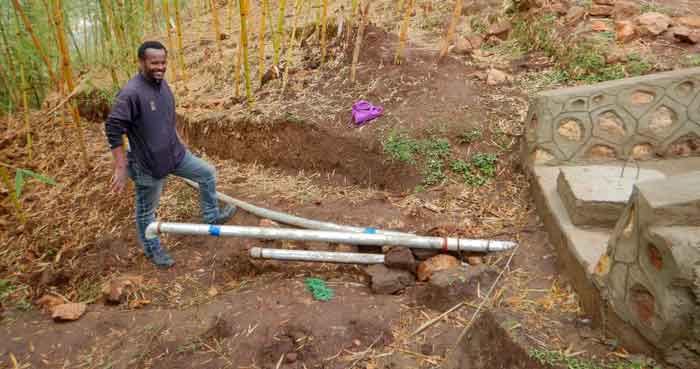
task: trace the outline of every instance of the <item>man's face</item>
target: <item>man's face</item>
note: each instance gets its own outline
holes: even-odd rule
[[[149,49],[151,48],[145,50],[144,59],[140,61],[142,72],[148,77],[154,80],[158,81],[162,80],[165,76],[166,69],[167,65],[167,56],[165,50],[159,49]]]

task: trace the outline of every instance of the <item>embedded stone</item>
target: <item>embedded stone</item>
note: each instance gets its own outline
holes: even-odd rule
[[[611,160],[616,158],[616,153],[615,149],[609,146],[600,144],[599,145],[595,145],[590,148],[586,153],[586,158],[594,160]]]
[[[620,139],[625,137],[626,133],[623,123],[618,115],[612,111],[608,111],[600,115],[597,122],[598,125],[602,131],[611,137],[615,139]]]
[[[558,134],[571,141],[578,142],[582,141],[583,135],[583,129],[580,122],[572,119],[569,119],[562,122],[557,130]]]
[[[643,105],[651,103],[654,100],[655,96],[654,94],[646,91],[640,90],[636,90],[638,91],[634,91],[631,95],[631,103],[635,105]]]
[[[637,22],[640,26],[640,29],[644,32],[655,36],[665,32],[669,28],[672,23],[671,18],[667,15],[661,13],[655,12],[649,12],[641,15],[637,17]]]
[[[681,137],[672,143],[667,150],[666,155],[673,157],[685,157],[693,155],[700,155],[700,138],[696,135],[686,135]]]
[[[593,16],[598,16],[607,17],[612,15],[613,11],[613,6],[593,4],[589,10],[589,14]]]
[[[666,106],[661,106],[656,109],[652,115],[651,120],[649,124],[649,128],[654,134],[662,136],[666,135],[669,132],[666,132],[669,128],[673,126],[678,120],[677,114],[672,110]]]
[[[636,29],[634,23],[630,21],[625,20],[623,21],[619,21],[615,22],[615,32],[617,41],[625,43],[630,41],[635,38],[637,34]]]
[[[653,158],[655,155],[654,149],[652,145],[648,143],[643,143],[639,144],[636,144],[632,149],[630,153],[630,157],[635,160],[647,160]]]

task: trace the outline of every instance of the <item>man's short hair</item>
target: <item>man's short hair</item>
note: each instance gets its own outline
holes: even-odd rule
[[[142,43],[138,49],[138,58],[141,60],[145,60],[145,53],[147,49],[165,50],[167,56],[167,50],[165,46],[161,43],[157,41],[146,41]]]

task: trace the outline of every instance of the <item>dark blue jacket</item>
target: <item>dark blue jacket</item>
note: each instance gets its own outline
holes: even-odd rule
[[[117,95],[115,102],[105,124],[105,129],[110,148],[113,149],[123,145],[122,133],[126,133],[129,141],[129,148],[128,159],[135,161],[137,165],[147,173],[156,178],[162,178],[175,169],[184,157],[186,149],[178,137],[176,131],[176,118],[174,97],[165,79],[159,82],[149,80],[140,73],[128,82]]]

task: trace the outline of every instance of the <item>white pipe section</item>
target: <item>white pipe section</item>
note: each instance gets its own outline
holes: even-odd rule
[[[372,228],[368,228],[340,225],[334,223],[317,221],[259,207],[231,197],[223,193],[217,192],[217,198],[221,201],[238,207],[259,217],[273,220],[282,223],[302,228],[333,231],[348,232],[365,233],[373,231],[378,234],[394,235],[415,236],[415,235],[408,233],[393,231],[380,230]],[[199,188],[198,183],[182,178],[190,187]]]
[[[517,244],[510,241],[488,240],[412,236],[400,236],[381,234],[292,229],[276,228],[209,225],[205,224],[171,223],[153,222],[146,229],[146,239],[156,238],[161,233],[168,233],[186,235],[202,235],[225,236],[274,240],[285,240],[308,241],[351,244],[360,245],[380,245],[399,246],[428,249],[441,249],[447,251],[467,251],[488,252],[503,251],[512,248]]]
[[[383,264],[386,257],[382,254],[371,254],[355,253],[339,252],[317,251],[299,250],[277,249],[254,247],[250,249],[250,255],[252,258],[265,259],[271,259],[289,261],[306,261],[336,263],[367,264]]]

